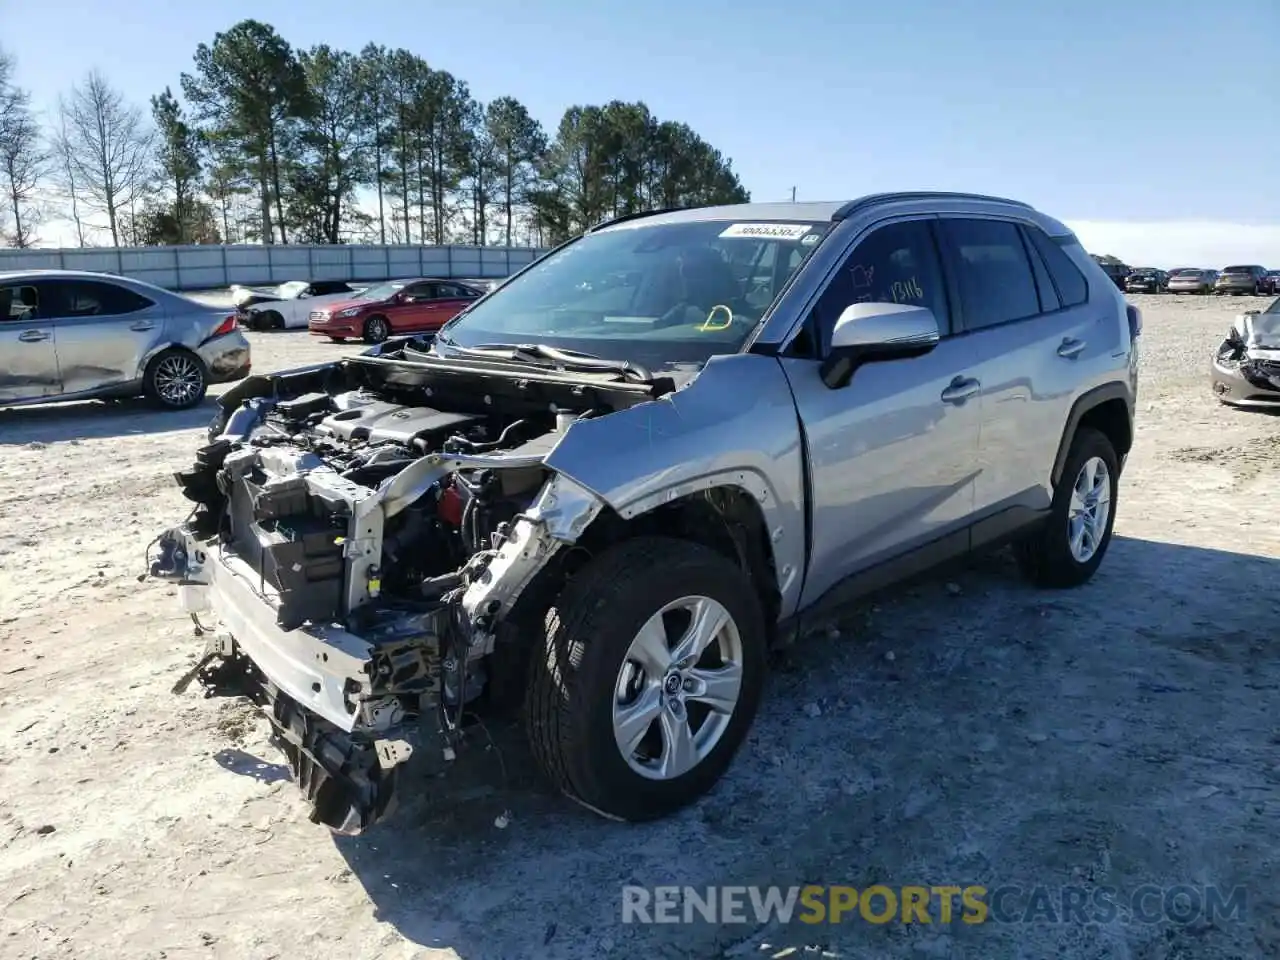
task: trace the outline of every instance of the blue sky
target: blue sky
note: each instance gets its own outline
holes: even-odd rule
[[[1113,251],[1129,260],[1208,262],[1239,258],[1280,265],[1280,1],[1238,0],[1212,8],[1182,0],[1010,2],[1006,0],[742,1],[484,0],[449,4],[404,0],[236,0],[180,6],[163,0],[0,0],[0,43],[18,58],[18,78],[45,108],[90,66],[97,65],[130,97],[142,102],[191,68],[194,47],[245,16],[270,22],[296,47],[325,42],[357,50],[369,40],[410,50],[467,81],[479,99],[514,94],[551,130],[569,104],[642,99],[661,117],[684,120],[725,153],[756,199],[828,199],[898,188],[959,189],[1017,196],[1073,224],[1095,249],[1111,241],[1140,249]]]

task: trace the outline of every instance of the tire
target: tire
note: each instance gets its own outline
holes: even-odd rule
[[[1118,489],[1119,463],[1114,447],[1106,435],[1095,429],[1082,426],[1074,436],[1065,462],[1061,481],[1055,491],[1048,519],[1041,531],[1015,545],[1015,554],[1023,574],[1038,587],[1067,588],[1082,585],[1092,577],[1101,563],[1112,538]],[[1086,465],[1095,466],[1099,460],[1107,469],[1107,481],[1104,485],[1107,498],[1102,532],[1097,538],[1093,551],[1083,560],[1073,552],[1070,534],[1075,489],[1082,480]]]
[[[385,317],[379,315],[375,315],[366,320],[363,329],[363,339],[365,343],[374,344],[383,342],[389,337],[391,332],[389,323]]]
[[[738,566],[708,547],[684,540],[641,536],[610,548],[572,579],[550,609],[543,648],[534,652],[524,704],[525,723],[534,757],[550,781],[565,794],[598,813],[628,822],[657,819],[692,803],[709,791],[725,772],[746,735],[758,707],[765,671],[766,635],[764,615],[751,581]],[[624,673],[636,674],[627,654],[642,627],[671,603],[693,597],[712,601],[731,618],[739,645],[734,649],[732,629],[718,634],[725,640],[707,645],[706,652],[722,650],[726,642],[741,664],[741,682],[730,713],[709,713],[697,696],[689,697],[690,709],[679,692],[681,721],[668,705],[666,681],[651,680],[646,692],[656,705],[654,719],[633,728],[650,732],[640,748],[661,749],[663,725],[683,722],[685,729],[712,735],[708,752],[690,768],[664,778],[633,751],[625,755],[614,732],[614,717]],[[693,670],[686,683],[709,676],[701,662],[682,665]],[[649,775],[638,771],[632,763],[647,767]]]
[[[259,322],[258,329],[265,331],[276,331],[284,329],[284,323],[283,318],[277,311],[267,311],[259,316]]]
[[[169,348],[156,355],[148,364],[144,373],[143,386],[147,399],[157,406],[170,410],[184,410],[197,406],[204,400],[208,387],[208,373],[203,362],[194,354],[182,348]]]

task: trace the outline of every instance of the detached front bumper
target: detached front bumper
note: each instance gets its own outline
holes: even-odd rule
[[[285,630],[275,623],[276,610],[256,591],[257,576],[245,562],[184,525],[162,534],[150,570],[152,576],[178,583],[183,607],[209,636],[201,663],[176,689],[198,676],[210,694],[245,695],[262,707],[289,762],[296,782],[312,805],[312,820],[343,834],[357,834],[392,812],[397,769],[413,752],[413,737],[404,726],[405,712],[398,697],[375,692],[376,678],[399,666],[401,685],[429,696],[438,686],[418,658],[409,666],[410,682],[405,684],[403,657],[396,663],[394,645],[379,644],[335,626],[311,626]],[[431,624],[420,619],[411,624],[415,630],[430,630]],[[416,648],[424,645],[421,633],[414,635]]]

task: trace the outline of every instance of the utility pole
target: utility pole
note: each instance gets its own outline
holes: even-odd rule
[[[793,204],[796,200],[796,187],[793,186],[791,192],[791,201]]]

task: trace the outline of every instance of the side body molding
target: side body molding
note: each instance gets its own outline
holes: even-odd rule
[[[694,380],[674,394],[600,418],[575,422],[546,458],[545,465],[591,491],[624,518],[632,518],[679,497],[717,486],[735,486],[752,496],[763,512],[774,555],[784,618],[796,611],[804,576],[808,532],[806,528],[804,453],[795,405],[780,364],[772,357],[748,353],[713,357]]]

